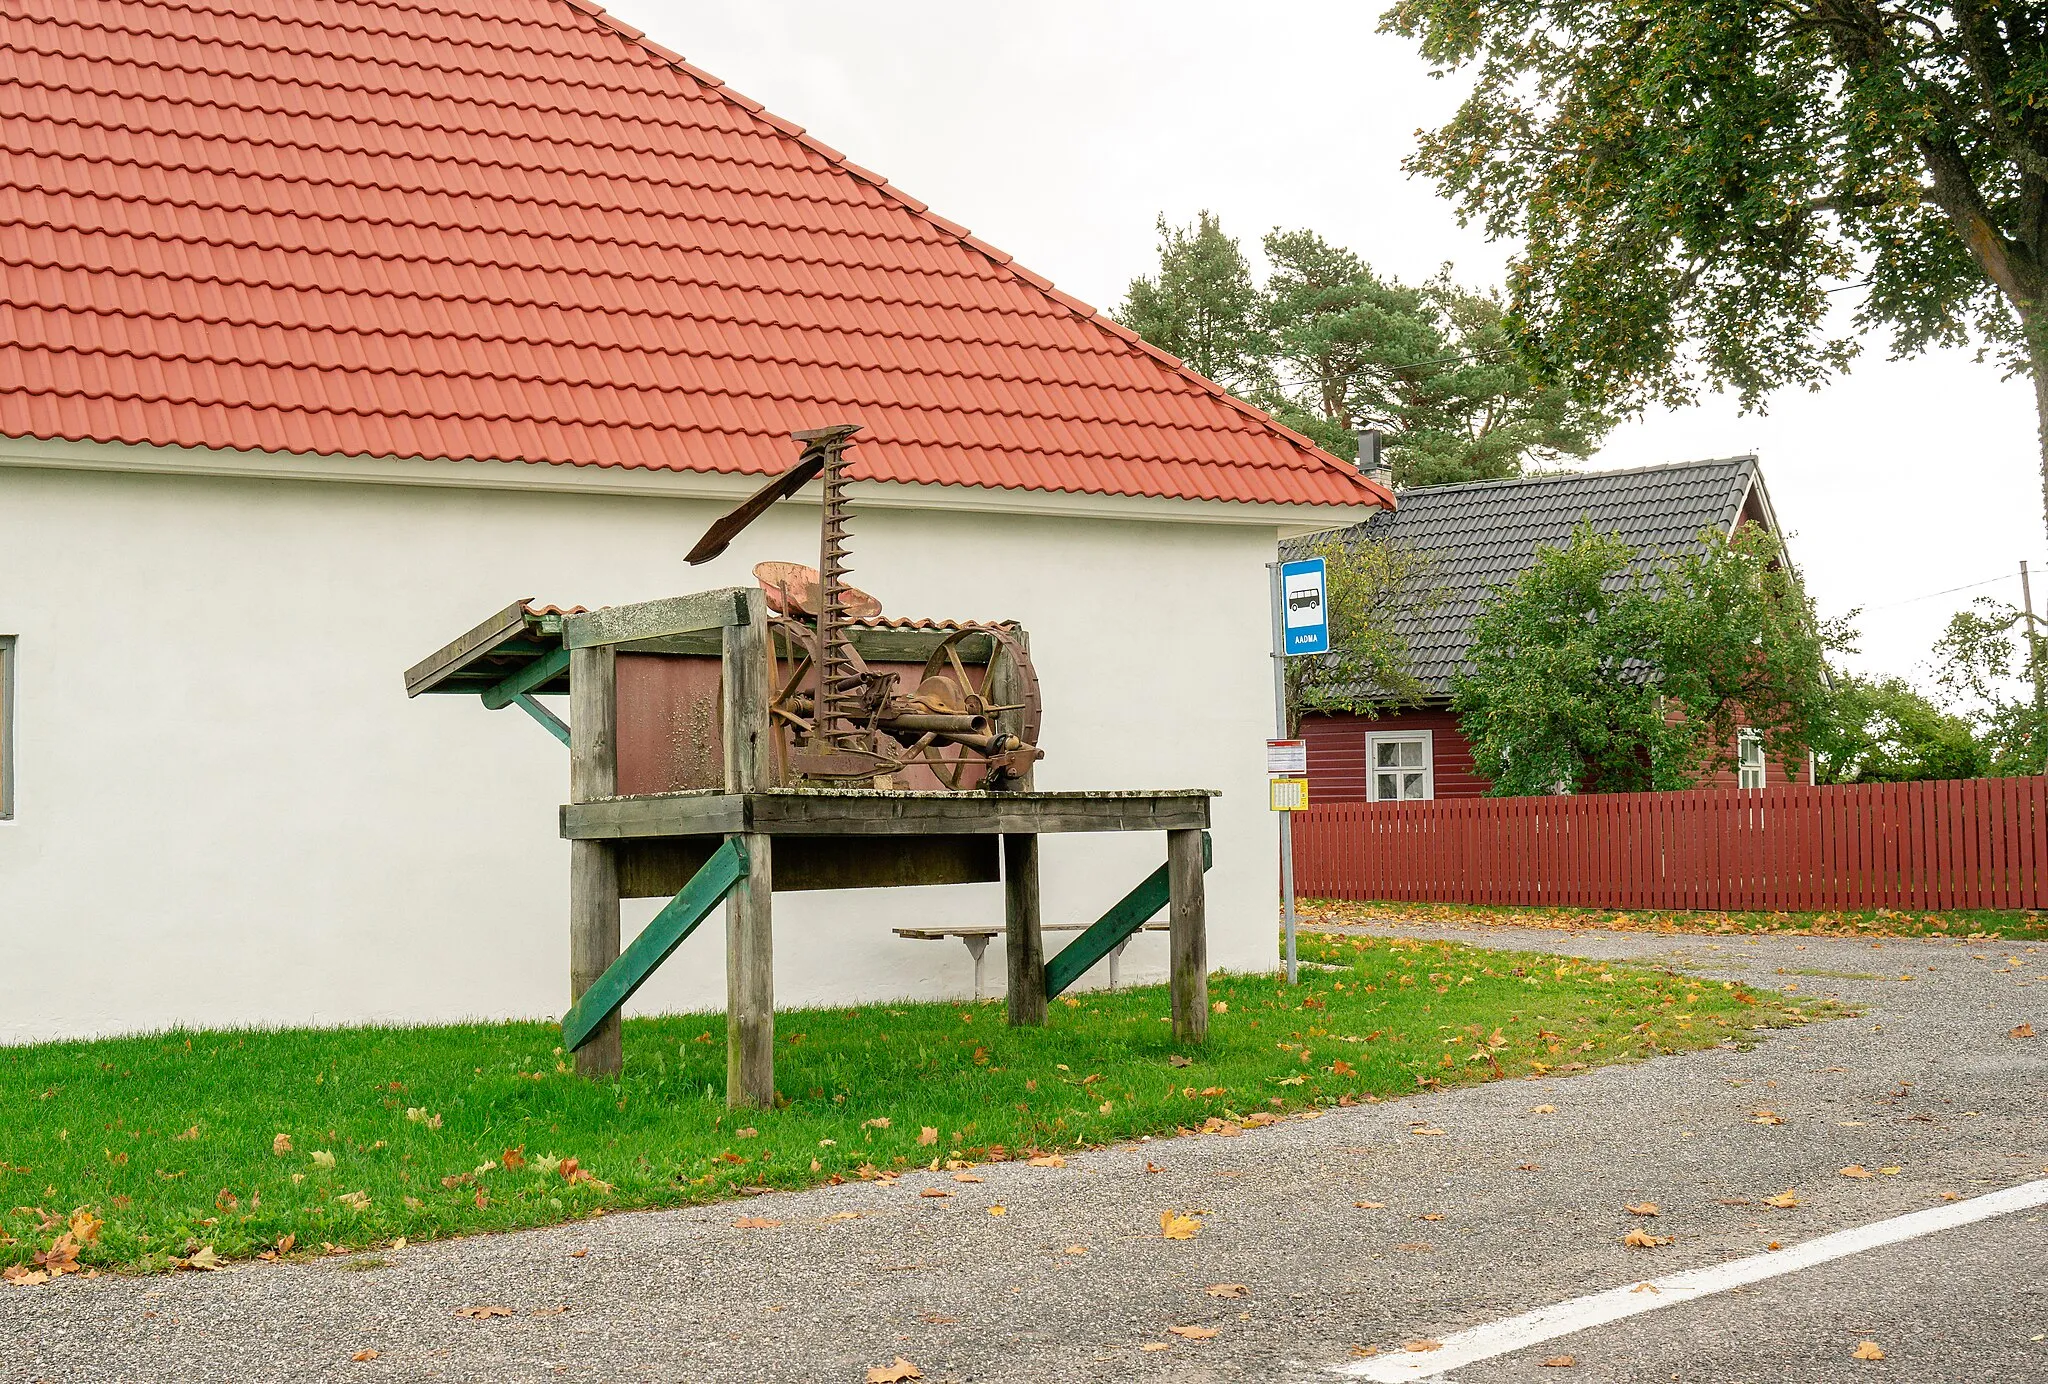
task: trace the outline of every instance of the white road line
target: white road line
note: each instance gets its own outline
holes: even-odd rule
[[[1330,1374],[1394,1384],[1424,1380],[1474,1362],[1506,1354],[1613,1321],[1686,1302],[1881,1247],[2048,1203],[2048,1178],[1827,1235],[1777,1251],[1647,1280],[1553,1305],[1446,1336],[1439,1350],[1378,1357],[1331,1368]]]

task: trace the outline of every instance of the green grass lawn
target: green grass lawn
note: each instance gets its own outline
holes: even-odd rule
[[[1709,1045],[1828,1011],[1736,987],[1648,969],[1398,939],[1305,936],[1301,955],[1345,969],[1309,970],[1292,990],[1271,977],[1215,976],[1210,1041],[1184,1052],[1171,1038],[1164,986],[1056,1000],[1046,1029],[1010,1030],[998,1004],[893,1004],[779,1014],[776,1065],[785,1108],[730,1114],[723,1107],[723,1017],[699,1014],[628,1020],[623,1081],[593,1084],[565,1072],[551,1023],[270,1031],[200,1031],[0,1049],[0,1264],[26,1265],[70,1236],[81,1264],[144,1270],[279,1252],[294,1256],[732,1197],[743,1185],[787,1188],[949,1162],[965,1165],[1222,1123],[1241,1124],[1446,1085],[1557,1071]]]
[[[1812,912],[1724,912],[1508,906],[1390,901],[1362,902],[1304,899],[1298,906],[1302,919],[1312,923],[1341,924],[1367,918],[1433,925],[1518,926],[1552,928],[1727,934],[1776,933],[1798,935],[1937,937],[2026,941],[2048,939],[2048,917],[2035,910],[1956,910],[1937,912],[1879,909]]]

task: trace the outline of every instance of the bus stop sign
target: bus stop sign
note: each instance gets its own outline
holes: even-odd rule
[[[1328,652],[1330,646],[1327,604],[1327,579],[1325,561],[1319,557],[1281,564],[1284,622],[1284,654],[1295,655]]]

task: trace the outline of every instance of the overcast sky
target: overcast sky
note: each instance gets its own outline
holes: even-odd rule
[[[1113,309],[1129,279],[1155,263],[1155,217],[1184,222],[1208,207],[1251,249],[1270,227],[1311,227],[1396,278],[1422,279],[1448,259],[1472,286],[1498,285],[1509,250],[1463,228],[1430,184],[1401,172],[1416,129],[1441,122],[1456,102],[1455,86],[1432,80],[1408,42],[1375,33],[1378,4],[1101,0],[1002,4],[823,0],[618,0],[614,12],[1080,297]],[[1608,468],[1756,452],[1798,563],[1826,614],[1864,607],[1861,667],[1915,675],[1950,612],[1980,593],[2018,600],[2018,560],[2042,567],[2044,540],[2030,389],[1959,351],[1892,364],[1877,340],[1853,373],[1817,394],[1781,394],[1763,416],[1744,416],[1725,399],[1623,425],[1588,466]]]

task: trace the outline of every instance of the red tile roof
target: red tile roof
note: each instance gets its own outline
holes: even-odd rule
[[[790,463],[789,431],[847,419],[865,424],[853,474],[864,478],[1055,491],[1310,504],[1391,503],[1353,471],[833,150],[584,0],[16,0],[0,22],[0,435],[260,450],[762,473]]]

